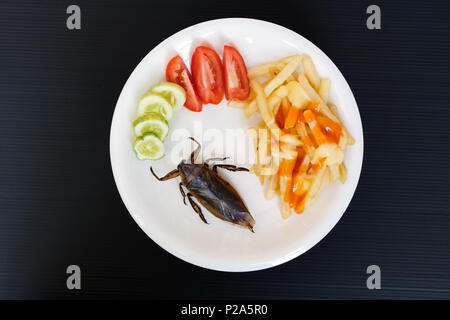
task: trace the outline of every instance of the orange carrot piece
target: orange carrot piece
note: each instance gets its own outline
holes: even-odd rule
[[[332,142],[338,143],[340,137],[342,133],[342,126],[336,122],[324,116],[317,116],[317,121],[321,127],[325,134],[329,139]]]
[[[292,172],[296,163],[296,158],[292,158],[294,159],[285,159],[281,161],[278,172],[279,176],[291,178]]]
[[[293,178],[292,181],[292,192],[296,195],[301,195],[303,192],[303,181],[301,178],[301,174],[297,173],[296,173]]]
[[[317,113],[319,112],[319,110],[320,102],[315,102],[311,103],[308,107],[308,109],[312,110]]]
[[[303,212],[305,207],[306,195],[307,194],[306,192],[299,196],[297,196],[297,197],[295,205],[295,211],[298,215],[299,214]]]
[[[311,129],[313,136],[317,144],[320,145],[327,142],[326,136],[325,136],[321,130],[320,126],[317,125],[316,117],[312,111],[308,109],[308,110],[304,111],[303,114],[308,124]]]
[[[305,123],[306,122],[304,116],[302,115],[304,114],[300,112],[297,119],[297,122],[301,122]]]
[[[311,123],[311,122],[315,121],[315,116],[311,110],[308,109],[303,112],[303,113],[305,120],[307,123]]]
[[[283,128],[285,121],[285,116],[282,108],[279,108],[275,116],[275,120],[279,128]]]
[[[314,171],[315,172],[321,169],[322,169],[323,166],[325,162],[326,158],[321,158],[320,157],[319,162],[312,164],[312,168]]]
[[[301,146],[297,148],[297,156],[295,166],[293,171],[293,175],[294,175],[300,170],[301,164],[302,164],[304,159],[306,155],[306,153],[302,146]]]
[[[286,117],[284,125],[284,129],[286,129],[293,128],[297,122],[297,120],[300,110],[301,109],[295,106],[291,106],[288,111],[288,113]]]
[[[290,207],[293,207],[294,205],[294,200],[295,196],[292,189],[292,178],[289,178],[287,182],[286,190],[284,196],[284,202],[289,203]]]

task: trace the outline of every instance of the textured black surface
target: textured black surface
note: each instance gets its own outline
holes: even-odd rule
[[[382,12],[382,30],[370,31],[366,28],[366,8],[372,1],[261,1],[254,3],[243,1],[40,1],[2,1],[0,8],[0,298],[114,298],[119,297],[166,298],[450,298],[449,142],[450,6],[446,1],[376,1]],[[345,215],[328,236],[309,252],[286,264],[264,271],[248,273],[220,273],[192,266],[168,254],[145,235],[128,214],[115,187],[109,163],[109,128],[115,102],[126,79],[140,60],[162,40],[187,26],[210,19],[235,16],[257,18],[281,24],[301,34],[319,46],[338,66],[351,86],[359,106],[365,134],[365,157],[359,187]],[[67,291],[65,267],[77,263],[82,269],[82,291]],[[66,6],[77,3],[82,9],[82,30],[66,30]],[[381,265],[382,290],[367,290],[365,269],[372,264]]]

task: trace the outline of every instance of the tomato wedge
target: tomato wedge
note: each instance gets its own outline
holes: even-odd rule
[[[227,99],[231,99],[243,100],[247,99],[250,93],[249,79],[248,79],[246,66],[243,59],[241,55],[234,47],[228,46],[224,46],[223,57],[223,61],[225,77],[225,94]]]
[[[213,104],[217,104],[221,102],[224,96],[224,85],[222,64],[219,55],[211,48],[203,46],[199,46],[194,51],[191,62],[191,67],[195,88],[198,95],[204,104],[212,103]]]
[[[202,103],[200,99],[197,95],[195,91],[191,75],[181,57],[177,55],[170,60],[166,68],[166,80],[170,82],[177,83],[185,89],[186,95],[186,101],[184,106],[190,110],[196,112],[202,111]]]

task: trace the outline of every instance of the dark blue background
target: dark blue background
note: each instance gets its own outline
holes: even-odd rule
[[[255,298],[450,298],[449,142],[450,6],[444,1],[244,1],[4,1],[0,2],[0,298]],[[301,257],[272,269],[249,273],[224,273],[207,270],[186,263],[165,252],[141,231],[126,210],[115,187],[109,160],[109,129],[114,107],[122,86],[138,62],[158,43],[177,31],[196,23],[220,17],[252,17],[277,23],[298,32],[320,47],[336,64],[349,82],[359,106],[364,128],[365,144],[364,164],[358,189],[345,215],[325,239]],[[82,291],[67,291],[65,268],[75,263],[82,268]],[[82,30],[69,32],[66,27],[66,7],[78,3],[82,12]],[[366,27],[366,7],[378,3],[382,13],[382,30],[369,31]],[[382,273],[382,290],[366,289],[366,267],[372,264],[380,265]]]

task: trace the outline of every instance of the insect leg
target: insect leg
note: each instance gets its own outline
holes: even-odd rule
[[[190,158],[191,162],[191,164],[194,164],[195,158],[197,157],[200,150],[201,145],[192,137],[189,137],[189,139],[190,139],[196,143],[197,143],[198,146],[197,147],[191,154]]]
[[[213,171],[216,172],[217,172],[217,168],[223,168],[232,171],[249,171],[249,169],[242,167],[237,167],[233,165],[223,164],[217,164],[213,166]]]
[[[203,214],[201,209],[198,204],[194,202],[192,198],[194,196],[190,193],[187,193],[187,196],[190,203],[194,210],[194,211],[198,213],[201,219],[204,223],[208,224],[208,223],[205,218]]]
[[[150,169],[150,170],[153,175],[157,180],[161,181],[165,181],[176,177],[180,175],[180,172],[176,169],[173,170],[164,176],[165,177],[160,178],[155,174],[151,166]]]
[[[212,161],[223,161],[229,158],[230,157],[225,157],[221,158],[210,158],[206,160],[205,161],[206,165],[207,164]]]
[[[183,201],[185,205],[187,205],[186,202],[186,195],[182,187],[182,182],[179,183],[179,188],[181,193],[183,197]]]

